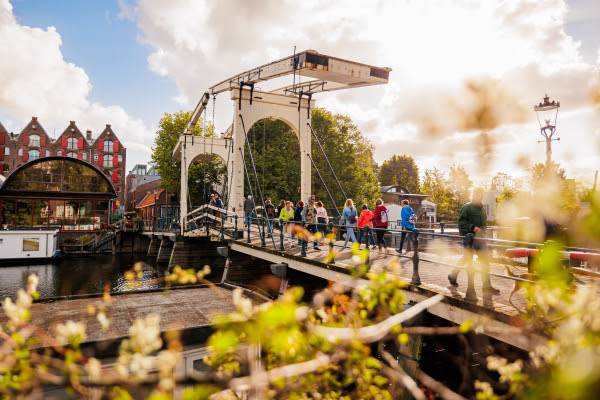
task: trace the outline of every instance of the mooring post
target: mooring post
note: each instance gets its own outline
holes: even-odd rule
[[[224,213],[221,212],[221,240],[224,240],[224,224],[225,222]]]
[[[234,240],[237,240],[238,238],[238,216],[236,215],[234,215]]]
[[[442,221],[439,223],[440,227],[441,234],[445,234],[444,233],[445,222]]]
[[[250,229],[252,221],[252,217],[248,217],[247,232],[247,243],[251,243],[250,234]]]
[[[265,231],[265,218],[264,216],[260,218],[259,223],[261,224],[261,228],[262,228],[260,233],[261,239],[261,247],[266,247],[266,243],[265,236],[266,238]]]
[[[473,260],[474,250],[473,252],[474,233],[468,233],[463,240],[463,244],[465,244],[465,239],[469,246],[464,246],[465,256],[465,260],[467,267],[468,284],[466,293],[465,294],[465,300],[472,301],[477,301],[477,297],[476,292],[474,287],[474,283],[475,269]]]
[[[330,234],[329,243],[329,253],[330,257],[328,263],[333,264],[335,263],[334,248],[334,243],[335,237],[333,229],[333,222],[329,222],[329,230]]]
[[[280,224],[280,246],[279,250],[283,252],[284,250],[284,221],[282,220]]]
[[[305,257],[307,256],[306,252],[307,242],[304,237],[305,235],[304,231],[301,231],[302,239],[301,250],[300,257]]]
[[[411,284],[416,285],[420,285],[421,283],[419,273],[419,251],[418,238],[419,232],[416,228],[411,231],[410,236],[413,246],[413,274]]]

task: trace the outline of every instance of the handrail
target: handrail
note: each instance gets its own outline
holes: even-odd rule
[[[256,224],[259,229],[264,229],[265,222],[278,222],[280,226],[279,245],[273,241],[273,249],[285,252],[284,239],[301,240],[302,244],[300,256],[305,257],[308,244],[308,240],[317,240],[313,235],[301,237],[295,234],[288,234],[285,227],[290,224],[304,226],[308,224],[317,226],[320,231],[333,231],[333,229],[348,228],[378,231],[384,230],[393,234],[403,232],[409,235],[408,239],[413,245],[413,255],[395,255],[396,257],[412,259],[413,263],[413,275],[411,283],[417,285],[421,284],[418,270],[419,262],[435,263],[444,267],[454,268],[460,270],[466,270],[470,276],[476,272],[475,267],[464,267],[444,262],[440,260],[421,259],[419,255],[419,240],[421,236],[452,243],[457,243],[462,240],[462,236],[429,232],[422,232],[417,229],[410,231],[404,231],[397,229],[373,228],[359,227],[355,225],[341,225],[332,223],[333,217],[328,224],[318,223],[308,223],[304,221],[280,220],[282,219],[253,216],[249,217],[251,222],[245,229],[248,235],[246,239],[247,243],[251,243],[250,233],[255,230],[251,227]],[[239,234],[238,221],[242,217],[235,215],[226,215],[222,214],[221,219],[220,236],[224,239],[225,221],[232,221],[227,223],[230,227],[233,223],[233,233],[230,232],[226,234],[236,240]],[[493,246],[500,248],[507,248],[506,244],[530,244],[540,248],[544,244],[501,239],[481,238]],[[327,239],[330,251],[330,263],[334,263],[335,254],[333,248],[348,248],[331,239]],[[489,272],[491,276],[514,281],[536,283],[519,277]],[[466,300],[476,300],[473,279],[469,278]],[[261,236],[261,246],[266,247],[263,234]],[[272,232],[275,238],[274,226]],[[599,250],[591,250],[597,252]]]

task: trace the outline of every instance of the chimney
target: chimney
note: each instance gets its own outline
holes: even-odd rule
[[[33,121],[37,121],[37,117],[33,116],[32,119]]]
[[[70,125],[75,125],[75,121],[70,121]]]
[[[89,141],[93,140],[92,139],[92,132],[91,130],[87,130],[86,133],[86,139]]]
[[[106,124],[106,128],[111,128],[111,124]]]

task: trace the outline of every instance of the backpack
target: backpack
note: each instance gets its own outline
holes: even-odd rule
[[[356,223],[357,222],[355,209],[352,206],[351,211],[353,211],[353,215],[352,213],[348,218],[348,221],[352,224]]]
[[[275,212],[274,213],[274,208],[273,206],[269,206],[266,208],[266,212],[268,216],[274,216]]]
[[[417,222],[417,218],[416,214],[412,213],[408,220],[408,223],[412,225],[413,225]]]
[[[380,222],[384,224],[387,223],[388,223],[388,213],[387,209],[382,209],[380,213]]]

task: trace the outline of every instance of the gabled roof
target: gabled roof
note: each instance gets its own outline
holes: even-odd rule
[[[85,138],[85,136],[77,126],[75,122],[76,121],[70,121],[70,123],[65,129],[59,136],[56,140],[58,141],[56,142],[60,142],[61,137],[65,134],[72,133],[76,134],[76,136]]]
[[[159,199],[164,189],[159,189],[156,195],[155,196],[154,192],[149,192],[141,201],[136,207],[137,208],[142,208],[155,205],[155,199]]]
[[[21,132],[13,139],[18,140],[21,135],[32,125],[35,124],[37,129],[39,128],[43,134],[44,133],[49,139],[52,139],[48,134],[35,116],[32,116],[32,118],[30,121],[21,131]]]

